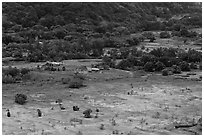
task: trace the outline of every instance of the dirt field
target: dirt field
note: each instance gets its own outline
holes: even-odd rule
[[[95,134],[99,135],[106,134],[134,134],[132,135],[141,134],[160,134],[164,135],[169,134],[202,134],[199,126],[195,126],[186,128],[174,128],[178,125],[188,125],[197,122],[202,116],[202,82],[189,79],[179,79],[174,76],[161,76],[161,74],[153,74],[137,72],[135,73],[113,69],[97,72],[87,73],[85,83],[86,86],[79,89],[74,89],[68,88],[66,84],[62,84],[61,79],[66,77],[72,74],[72,71],[61,72],[63,71],[49,72],[45,71],[41,72],[32,72],[33,78],[31,81],[12,84],[3,84],[2,90],[3,94],[2,99],[2,130],[3,134],[73,134]],[[14,102],[14,96],[18,93],[25,93],[28,97],[28,102],[24,105],[19,105]],[[83,111],[89,108],[92,109],[92,118],[83,118]],[[57,99],[61,99],[65,110],[61,110],[55,102]],[[77,112],[72,109],[73,105],[78,105],[80,109]],[[37,109],[41,110],[43,115],[40,119],[37,114]],[[9,109],[11,113],[11,117],[6,117],[6,109]],[[131,82],[133,86],[133,95],[127,95],[132,91]],[[98,115],[96,111],[97,107],[99,110]],[[197,75],[201,75],[201,73],[197,71]],[[68,60],[67,67],[70,64]],[[95,119],[96,113],[98,117]]]

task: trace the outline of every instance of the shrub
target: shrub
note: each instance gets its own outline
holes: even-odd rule
[[[28,74],[30,71],[28,68],[23,68],[20,70],[22,75]]]
[[[153,62],[147,62],[144,66],[144,70],[150,72],[154,72],[155,68],[155,66]]]
[[[141,65],[141,61],[136,57],[131,55],[126,59],[133,65],[131,66],[140,66]]]
[[[110,66],[108,67],[114,68],[115,67],[115,63],[114,60],[107,56],[104,56],[102,59],[102,63],[105,65]]]
[[[11,75],[13,77],[17,76],[19,73],[19,69],[15,68],[17,67],[14,68],[10,66],[8,68],[4,70],[6,75]]]
[[[92,111],[91,109],[88,109],[83,112],[85,118],[91,118],[91,115],[90,115]]]
[[[137,38],[133,38],[129,37],[131,38],[126,39],[127,43],[131,46],[138,45],[140,42],[141,41]]]
[[[191,64],[190,62],[190,68],[193,69],[197,69],[197,65],[196,64],[192,62]]]
[[[153,36],[154,38],[154,34],[151,32],[144,32],[142,35],[148,39],[152,38]]]
[[[182,61],[184,62],[181,62],[179,66],[180,66],[182,72],[183,71],[190,71],[190,66],[186,61]]]
[[[116,68],[126,70],[128,68],[132,67],[133,65],[129,60],[125,59],[121,61],[120,61],[116,67]]]
[[[163,77],[164,76],[168,76],[169,71],[167,70],[169,69],[163,69],[162,72]]]
[[[23,94],[16,94],[15,97],[15,102],[21,105],[25,104],[27,100],[27,96]]]
[[[83,83],[83,81],[82,80],[77,78],[73,78],[70,82],[69,84],[69,88],[79,88],[84,86]]]
[[[78,79],[85,80],[85,76],[82,74],[76,73],[78,74],[75,74],[73,78],[76,79]]]
[[[161,71],[162,70],[166,67],[162,62],[158,61],[155,65],[155,70],[157,71]]]
[[[150,39],[149,43],[150,42],[154,42],[155,39],[156,41],[156,38],[154,37],[152,37],[148,39]]]
[[[141,58],[141,62],[144,66],[147,62],[152,62],[156,63],[158,60],[159,59],[152,55],[143,55]]]
[[[181,68],[179,66],[175,65],[173,65],[172,68],[172,72],[175,74],[180,74],[181,72]]]
[[[171,37],[169,33],[167,32],[161,32],[160,34],[160,38],[170,38]]]
[[[163,57],[164,55],[164,48],[160,47],[161,48],[156,48],[151,51],[150,54],[154,55],[156,57]]]
[[[8,84],[15,83],[17,81],[10,75],[3,75],[2,78],[2,83]]]

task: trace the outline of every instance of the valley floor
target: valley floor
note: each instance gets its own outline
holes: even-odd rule
[[[175,128],[176,125],[188,125],[197,122],[202,115],[202,82],[183,79],[177,79],[173,76],[162,76],[159,74],[148,74],[142,75],[135,73],[134,75],[128,72],[117,70],[105,70],[100,73],[96,72],[86,74],[86,79],[85,84],[88,86],[77,89],[69,89],[66,84],[61,83],[60,78],[70,74],[67,72],[39,72],[44,75],[42,79],[38,78],[37,80],[13,84],[3,84],[2,91],[3,95],[2,96],[2,129],[3,134],[89,134],[141,134],[145,135],[154,134],[186,134],[202,134],[199,126],[195,126],[186,128]],[[19,105],[14,102],[14,96],[18,93],[25,93],[28,97],[28,102],[24,105]],[[92,109],[92,118],[83,118],[83,111],[89,108]],[[61,110],[55,102],[55,101],[60,98],[66,110]],[[43,114],[42,118],[38,118],[37,113],[37,109],[41,110]],[[6,117],[6,109],[9,109],[11,113],[11,117]],[[72,107],[75,105],[79,106],[79,111],[73,111]],[[128,95],[131,91],[131,82],[133,86],[133,95]],[[96,111],[97,107],[99,110],[98,115]],[[103,123],[104,127],[100,127]],[[82,120],[82,123],[77,121]]]

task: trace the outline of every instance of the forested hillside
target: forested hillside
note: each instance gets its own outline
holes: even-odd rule
[[[135,3],[70,3],[41,3],[37,2],[33,3],[29,2],[24,3],[4,2],[2,5],[2,29],[3,53],[3,57],[13,56],[23,60],[32,61],[40,61],[49,59],[56,60],[79,58],[101,57],[103,47],[121,47],[137,45],[140,41],[140,39],[129,39],[130,34],[145,31],[159,30],[166,31],[176,31],[178,32],[184,29],[194,28],[202,26],[202,3],[152,3],[148,2],[142,3],[139,2]]]

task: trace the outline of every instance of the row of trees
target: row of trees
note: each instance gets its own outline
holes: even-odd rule
[[[120,69],[128,70],[133,69],[143,69],[150,72],[156,71],[160,71],[166,68],[167,67],[172,67],[174,73],[179,73],[182,71],[190,71],[190,69],[196,69],[198,64],[201,64],[202,60],[202,53],[195,50],[191,50],[191,48],[187,53],[183,50],[179,50],[172,48],[157,48],[148,53],[144,53],[140,50],[134,50],[134,54],[131,54],[131,52],[129,52],[128,56],[121,61],[117,64],[115,62],[115,58],[113,57],[104,57],[102,61],[111,67],[114,67]]]

